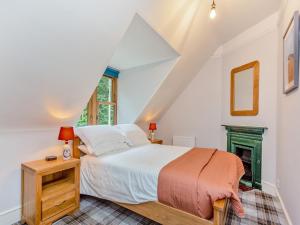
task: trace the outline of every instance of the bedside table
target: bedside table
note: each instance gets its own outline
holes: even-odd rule
[[[149,141],[153,144],[163,144],[163,140],[159,139],[155,139],[153,140],[149,139]]]
[[[65,161],[61,158],[56,159],[58,160],[52,161],[39,160],[25,163],[22,164],[22,223],[26,223],[29,225],[47,225],[72,212],[79,208],[80,200],[80,192],[79,188],[80,182],[80,159],[72,159]]]

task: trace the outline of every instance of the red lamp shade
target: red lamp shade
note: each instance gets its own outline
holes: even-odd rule
[[[70,140],[73,140],[74,138],[74,131],[73,127],[61,127],[60,130],[58,138],[58,140],[62,140],[66,142]]]
[[[149,130],[153,131],[158,129],[157,128],[156,123],[150,123],[149,126]]]

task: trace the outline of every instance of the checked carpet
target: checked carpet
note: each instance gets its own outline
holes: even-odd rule
[[[80,210],[79,210],[70,216],[66,216],[52,225],[159,225],[159,224],[121,207],[109,201],[103,200],[88,196],[82,196],[81,201]],[[226,224],[229,225],[252,225],[256,224],[263,225],[286,225],[287,223],[278,198],[260,191],[258,189],[246,192],[240,192],[240,195],[246,214],[245,218],[241,219],[235,216],[231,208],[229,208]]]

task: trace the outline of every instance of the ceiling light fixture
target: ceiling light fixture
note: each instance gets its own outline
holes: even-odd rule
[[[212,19],[214,19],[216,16],[216,5],[214,0],[213,1],[213,2],[211,6],[210,17]]]

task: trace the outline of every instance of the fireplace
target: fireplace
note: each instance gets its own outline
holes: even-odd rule
[[[262,156],[262,140],[263,140],[262,136],[266,127],[256,127],[236,126],[224,125],[227,131],[227,151],[237,155],[241,160],[244,166],[245,170],[245,174],[241,179],[240,183],[248,187],[261,189],[261,168],[262,164],[261,160]]]

